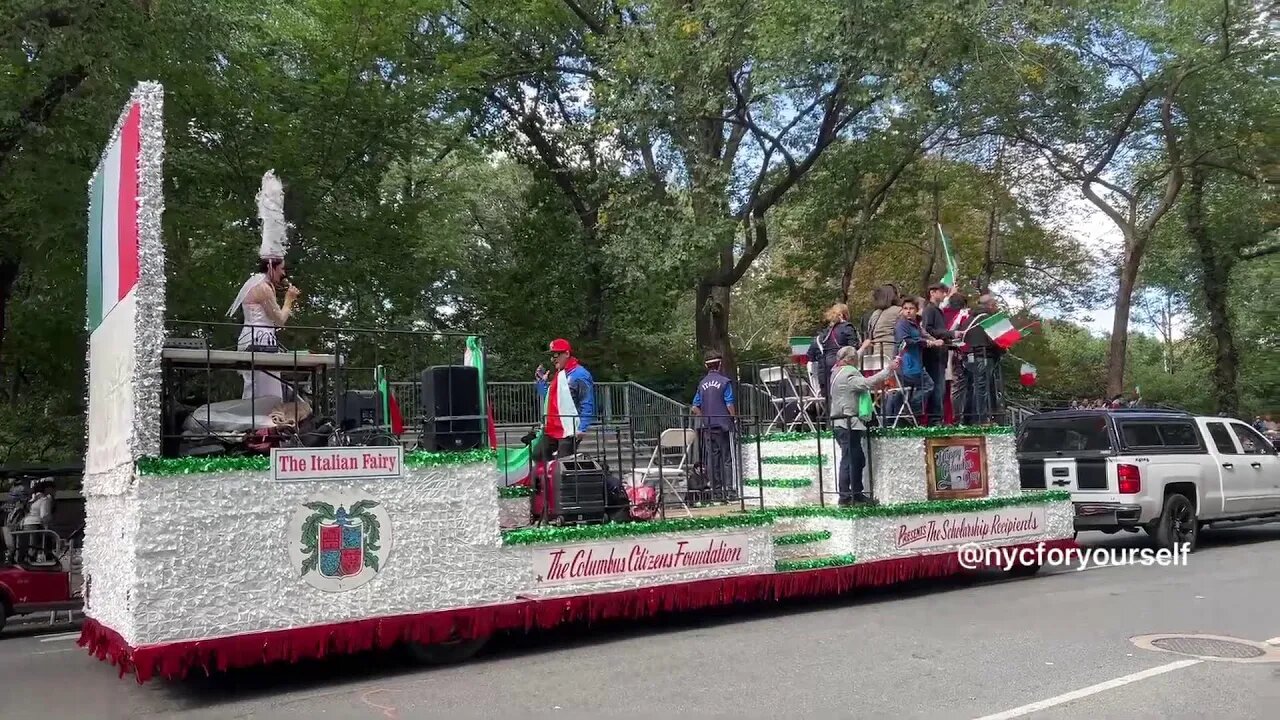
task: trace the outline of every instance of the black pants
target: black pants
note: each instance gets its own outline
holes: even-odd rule
[[[732,485],[731,445],[729,431],[725,429],[713,428],[701,429],[701,438],[703,451],[702,458],[706,474],[712,490],[722,490]]]
[[[575,436],[557,440],[553,439],[543,435],[531,449],[531,456],[534,461],[549,461],[555,458],[563,458],[573,455],[578,445],[578,440]]]
[[[965,373],[967,382],[968,400],[966,411],[966,423],[974,426],[991,422],[997,411],[998,401],[997,390],[999,366],[994,358],[976,354],[966,358]]]
[[[944,398],[946,394],[946,369],[948,358],[946,352],[932,353],[926,352],[923,357],[925,370],[932,380],[934,387],[926,399],[926,424],[932,426],[938,426],[942,424],[944,416]]]
[[[836,427],[833,432],[841,454],[840,465],[838,475],[839,500],[846,503],[865,493],[862,482],[865,465],[865,457],[862,444],[864,431]]]

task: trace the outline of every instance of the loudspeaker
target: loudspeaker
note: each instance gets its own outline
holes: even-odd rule
[[[422,418],[423,426],[420,443],[427,451],[476,449],[485,446],[485,419],[480,410],[480,389],[478,368],[468,366],[433,366],[424,371],[421,377]]]
[[[608,490],[605,469],[591,457],[579,454],[564,459],[556,463],[552,497],[552,517],[561,517],[568,521],[585,522],[602,522],[606,519],[608,504]]]
[[[349,390],[344,393],[339,411],[342,430],[350,430],[365,426],[376,426],[381,425],[380,418],[381,412],[380,401],[377,393],[373,391]]]

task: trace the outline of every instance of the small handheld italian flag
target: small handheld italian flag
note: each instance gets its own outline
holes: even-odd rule
[[[949,288],[954,288],[956,284],[958,276],[958,267],[950,241],[943,231],[942,227],[939,222],[937,225],[938,234],[943,253],[946,271],[940,280],[941,284],[945,285]]]
[[[1035,385],[1037,380],[1037,370],[1035,366],[1027,362],[1023,362],[1020,372],[1020,382],[1023,387],[1031,387]]]
[[[1024,333],[1015,328],[1006,312],[1001,311],[979,321],[978,325],[985,331],[995,345],[1003,349],[1008,349],[1022,339]]]
[[[808,362],[808,350],[813,338],[803,337],[791,337],[789,342],[792,361],[798,364],[804,364]]]

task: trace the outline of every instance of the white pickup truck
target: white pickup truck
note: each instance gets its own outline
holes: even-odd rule
[[[1020,426],[1016,443],[1023,491],[1066,490],[1073,496],[1076,529],[1110,532],[1144,529],[1162,549],[1185,543],[1194,548],[1201,528],[1211,523],[1260,518],[1280,518],[1280,457],[1272,444],[1253,428],[1238,420],[1216,417],[1198,417],[1179,412],[1139,409],[1112,409],[1052,412],[1031,416]]]

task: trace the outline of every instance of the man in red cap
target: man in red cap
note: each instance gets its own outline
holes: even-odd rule
[[[533,450],[534,457],[548,461],[552,456],[565,457],[573,454],[581,439],[586,435],[594,420],[594,403],[593,380],[589,372],[572,354],[572,349],[568,341],[558,337],[550,343],[549,350],[555,371],[550,375],[541,364],[535,372],[539,397],[544,399],[544,413],[543,440]]]

